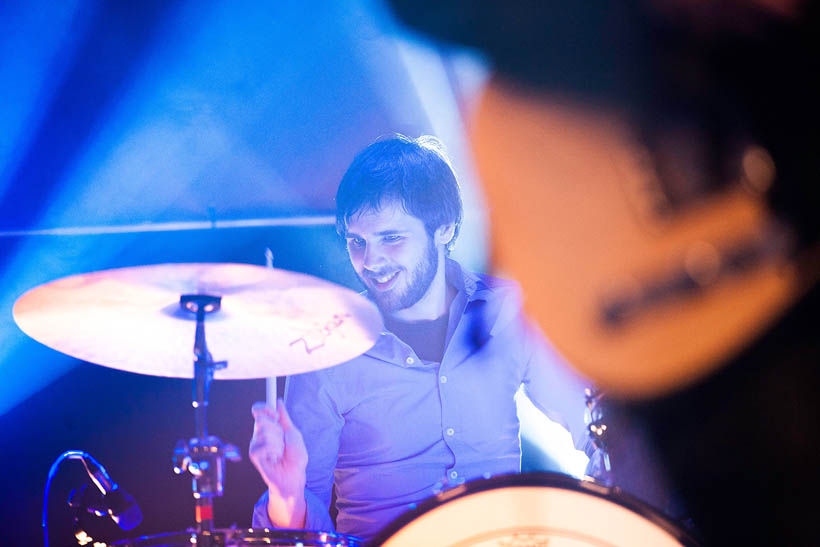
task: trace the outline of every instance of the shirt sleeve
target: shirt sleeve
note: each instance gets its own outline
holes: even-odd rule
[[[524,391],[532,403],[553,421],[559,423],[571,433],[576,449],[589,453],[589,440],[585,420],[586,404],[584,390],[592,384],[573,369],[568,364],[547,341],[538,328],[522,316],[520,320],[526,357],[523,379]]]
[[[305,498],[307,511],[305,525],[306,529],[329,531],[335,531],[329,512],[341,430],[344,420],[340,413],[333,383],[329,381],[326,370],[291,376],[288,379],[285,394],[285,402],[292,420],[302,434],[308,452],[308,462],[306,470]],[[266,491],[255,505],[252,520],[254,527],[273,528],[267,512],[268,495]]]

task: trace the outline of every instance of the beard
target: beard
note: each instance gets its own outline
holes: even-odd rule
[[[417,303],[427,292],[437,272],[439,257],[432,237],[430,237],[424,258],[418,263],[413,271],[409,276],[407,284],[403,291],[394,290],[383,292],[373,290],[366,284],[370,297],[377,305],[381,311],[389,313],[408,308]]]

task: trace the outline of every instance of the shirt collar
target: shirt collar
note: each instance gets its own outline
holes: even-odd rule
[[[446,278],[448,282],[458,291],[459,295],[464,294],[469,302],[476,300],[487,300],[489,293],[487,285],[477,274],[463,269],[459,263],[452,259],[446,258],[445,266]]]
[[[445,258],[445,278],[447,283],[452,285],[457,291],[456,300],[465,296],[468,303],[475,300],[487,300],[490,292],[487,286],[478,275],[470,271],[466,270],[456,261],[450,258]],[[359,293],[372,301],[369,291],[365,290]],[[390,334],[386,329],[380,334]]]
[[[477,274],[463,269],[461,265],[453,259],[445,258],[445,272],[447,283],[453,286],[457,291],[450,311],[451,315],[455,309],[458,315],[462,314],[467,303],[477,300],[487,300],[490,295],[490,291],[486,284]],[[364,354],[403,366],[407,366],[403,348],[403,344],[396,344],[397,337],[394,341],[394,335],[385,329],[373,347]]]

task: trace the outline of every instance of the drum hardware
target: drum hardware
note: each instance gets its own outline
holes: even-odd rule
[[[258,545],[360,545],[358,539],[340,534],[308,531],[215,530],[212,499],[223,494],[224,460],[239,461],[239,449],[208,434],[207,411],[211,382],[215,379],[253,379],[307,372],[346,362],[372,347],[382,330],[381,317],[375,305],[353,291],[308,275],[245,264],[162,264],[81,274],[53,281],[30,290],[16,301],[13,312],[18,326],[29,336],[53,349],[85,361],[135,373],[192,379],[196,437],[178,442],[172,457],[175,474],[192,474],[196,528],[188,532],[127,540],[117,545],[197,545],[207,547]],[[190,353],[179,341],[189,337],[194,322],[193,371],[189,365]],[[231,355],[232,368],[227,368],[227,361],[214,361],[208,345],[212,343],[220,354]],[[105,479],[115,493],[117,489],[96,461],[102,476],[88,471],[97,486]],[[68,451],[51,466],[46,491],[59,461],[86,453]],[[87,511],[82,492],[72,497],[75,511]],[[90,542],[91,538],[78,528],[77,541]],[[47,530],[45,506],[42,526]],[[206,318],[209,336],[206,342]]]
[[[213,497],[223,495],[224,489],[223,483],[225,459],[236,462],[240,461],[241,457],[236,446],[222,443],[217,437],[208,435],[207,420],[207,410],[214,371],[227,368],[227,361],[214,361],[207,345],[205,330],[205,319],[207,315],[218,312],[221,307],[221,297],[207,294],[182,294],[179,301],[180,309],[196,315],[195,339],[193,349],[194,357],[193,406],[195,417],[196,437],[189,440],[187,444],[182,440],[178,441],[172,458],[174,471],[177,475],[188,471],[192,476],[193,494],[195,505],[196,537],[199,546],[210,547],[215,544],[211,533],[213,529]]]
[[[214,546],[221,547],[281,546],[306,547],[361,547],[363,541],[352,536],[338,533],[307,530],[289,530],[250,529],[226,528],[213,530],[210,534]],[[109,547],[190,547],[197,544],[197,537],[194,531],[190,530],[185,532],[170,533],[123,540],[113,543]]]
[[[605,420],[602,403],[605,395],[602,391],[596,388],[585,388],[585,400],[586,404],[585,419],[591,444],[595,450],[590,459],[587,474],[592,475],[599,481],[610,486],[613,478],[607,440],[609,432],[609,428]]]
[[[652,448],[647,442],[640,422],[626,412],[617,399],[594,386],[585,390],[586,407],[585,414],[588,430],[589,445],[594,448],[585,471],[585,476],[606,487],[629,495],[655,508],[668,517],[680,521],[688,520],[687,511],[678,498],[675,491],[668,482],[667,477],[655,458]]]

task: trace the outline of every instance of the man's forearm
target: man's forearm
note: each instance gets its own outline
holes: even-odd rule
[[[272,524],[279,528],[302,529],[305,527],[306,514],[306,503],[303,489],[293,494],[283,495],[273,488],[270,488],[268,494],[267,512]]]

